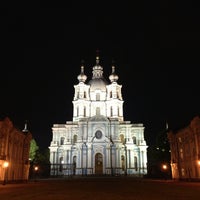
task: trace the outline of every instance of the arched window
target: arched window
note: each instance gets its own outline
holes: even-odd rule
[[[133,144],[136,144],[136,137],[134,135],[132,138],[133,140]]]
[[[73,138],[73,143],[74,145],[77,141],[77,135],[74,135]]]
[[[62,137],[61,137],[60,141],[60,145],[63,145],[64,143],[64,139],[66,138]]]

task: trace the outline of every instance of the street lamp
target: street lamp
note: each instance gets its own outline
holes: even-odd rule
[[[162,164],[162,168],[164,179],[168,179],[167,178],[168,167],[167,164]]]
[[[36,173],[38,170],[38,166],[35,166],[34,169]]]
[[[7,180],[7,169],[9,165],[9,163],[10,162],[6,161],[3,163],[4,173],[4,178],[3,185],[5,185]]]
[[[162,168],[165,172],[167,170],[167,166],[168,165],[164,164],[163,163]]]
[[[35,182],[37,178],[37,175],[39,168],[40,167],[36,166],[34,167],[35,177]]]

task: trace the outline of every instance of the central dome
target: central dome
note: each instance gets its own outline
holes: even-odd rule
[[[92,71],[93,75],[92,80],[91,79],[88,83],[91,87],[90,86],[90,91],[100,90],[102,91],[106,91],[106,85],[108,85],[107,81],[104,79],[103,74],[103,67],[99,65],[99,58],[97,55],[96,60],[96,64],[93,68],[93,73]]]
[[[101,90],[102,91],[106,91],[106,85],[108,84],[106,80],[103,78],[95,78],[91,80],[90,80],[88,84],[90,85],[90,91]]]

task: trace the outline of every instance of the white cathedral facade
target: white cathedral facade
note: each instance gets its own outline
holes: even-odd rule
[[[50,161],[51,165],[50,176],[69,175],[127,175],[142,176],[147,174],[147,146],[144,137],[144,128],[143,124],[133,124],[129,121],[124,121],[123,112],[123,100],[121,90],[122,86],[117,83],[118,79],[118,75],[116,75],[114,66],[112,66],[112,72],[109,77],[110,82],[105,80],[103,74],[103,68],[99,63],[99,57],[97,56],[95,65],[92,72],[92,79],[87,82],[86,83],[87,77],[84,73],[84,65],[81,66],[81,73],[77,76],[79,83],[74,86],[73,111],[73,121],[67,121],[66,124],[54,124],[52,128],[52,140],[49,147],[50,151]]]

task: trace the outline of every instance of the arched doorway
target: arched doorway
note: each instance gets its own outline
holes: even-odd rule
[[[95,174],[101,175],[102,173],[103,175],[103,157],[101,153],[97,153],[95,156]]]

